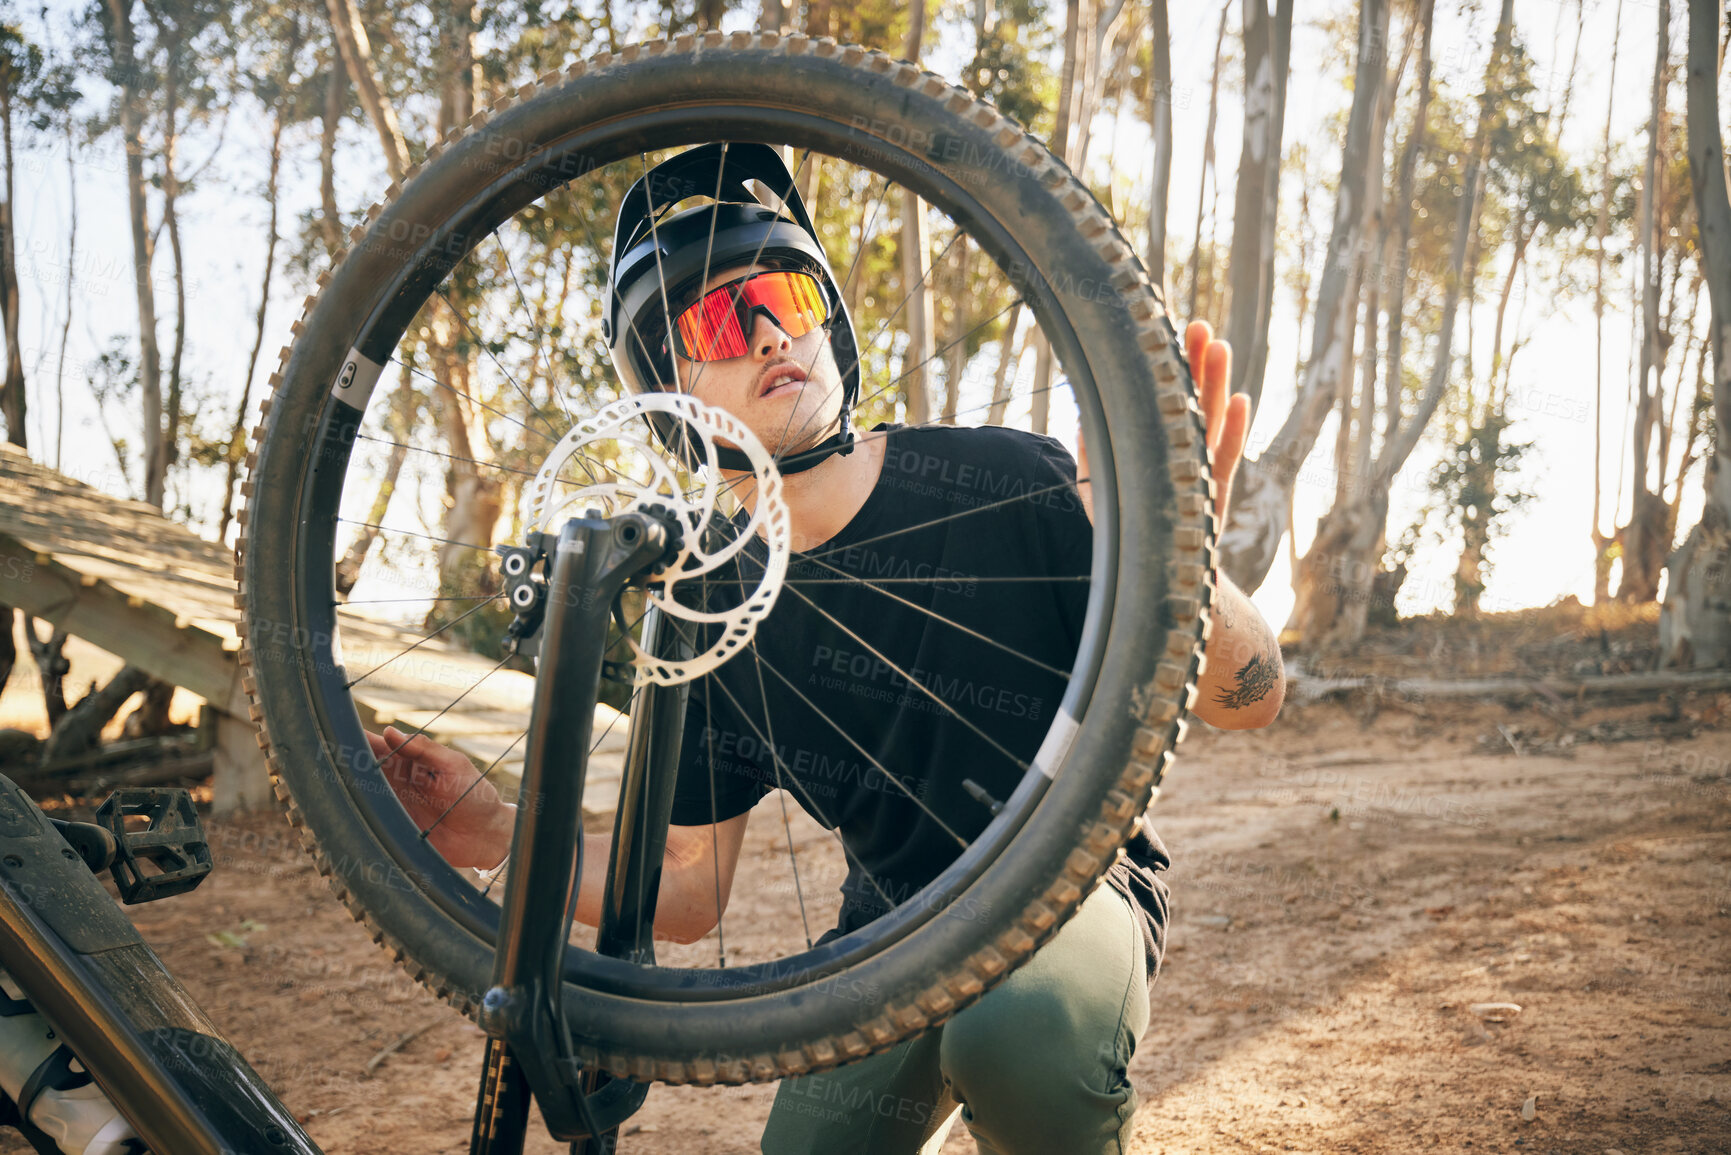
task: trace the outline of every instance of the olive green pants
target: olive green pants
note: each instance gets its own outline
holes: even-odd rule
[[[1145,954],[1140,927],[1126,898],[1102,884],[1051,942],[1006,980],[943,1026],[884,1053],[830,1072],[782,1081],[762,1139],[764,1155],[914,1155],[945,1125],[957,1103],[982,1155],[1121,1155],[1127,1148],[1136,1099],[1126,1068],[1150,1016]]]

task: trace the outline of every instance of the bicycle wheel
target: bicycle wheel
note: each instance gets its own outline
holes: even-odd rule
[[[1091,456],[1094,529],[1079,642],[1033,756],[1015,760],[1014,788],[941,874],[865,927],[815,947],[807,894],[842,853],[815,800],[792,790],[763,805],[794,882],[745,877],[734,885],[753,916],[648,965],[581,948],[566,952],[567,1017],[582,1058],[618,1076],[682,1083],[765,1081],[833,1066],[907,1039],[973,1001],[1053,934],[1112,864],[1171,760],[1197,673],[1211,590],[1213,527],[1202,425],[1175,333],[1133,250],[1086,187],[1020,127],[950,83],[876,52],[803,37],[716,33],[628,49],[549,74],[435,147],[410,180],[367,216],[297,325],[255,438],[240,560],[248,677],[279,797],[349,910],[420,980],[470,1014],[489,981],[499,909],[489,884],[446,862],[410,820],[372,758],[362,726],[391,707],[400,721],[430,729],[480,703],[501,729],[472,754],[494,774],[511,759],[511,707],[497,680],[527,679],[495,646],[503,614],[495,577],[480,563],[502,510],[565,430],[619,397],[604,366],[593,262],[603,269],[620,192],[664,154],[711,141],[755,141],[788,148],[795,177],[829,190],[817,227],[861,314],[861,413],[892,418],[902,381],[917,373],[947,386],[946,422],[988,416],[1027,426],[1073,410]],[[943,342],[922,358],[905,330],[911,288],[882,271],[914,212],[926,222],[925,278],[954,277]],[[803,932],[766,945],[763,910],[776,898],[797,900]],[[1061,404],[1024,378],[1039,338],[1062,371]],[[378,623],[387,608],[418,627],[405,641]],[[610,467],[622,459],[597,445],[574,468]],[[976,504],[996,508],[1049,493],[1034,489]],[[358,572],[349,567],[358,539],[378,542]],[[395,389],[371,389],[384,368],[397,372]]]

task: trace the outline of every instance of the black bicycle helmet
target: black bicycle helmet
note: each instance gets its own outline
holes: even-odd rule
[[[700,290],[706,274],[733,266],[753,264],[808,272],[820,282],[829,300],[828,337],[843,382],[839,429],[809,449],[779,458],[780,472],[796,474],[854,446],[849,414],[859,395],[859,359],[855,336],[840,289],[788,168],[774,148],[764,144],[724,142],[695,147],[654,167],[631,186],[622,203],[616,228],[602,327],[615,369],[626,388],[637,393],[674,387],[676,379],[667,319]],[[750,469],[748,460],[739,451],[721,447],[718,462],[725,468]],[[782,195],[780,210],[762,202],[746,184],[750,180]],[[690,443],[669,423],[658,431],[669,445]],[[671,212],[678,203],[701,195],[711,203]]]

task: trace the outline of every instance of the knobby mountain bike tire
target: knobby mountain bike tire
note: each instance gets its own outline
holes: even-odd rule
[[[1199,669],[1212,588],[1214,528],[1203,425],[1175,332],[1134,251],[1088,188],[1016,123],[947,81],[877,52],[801,36],[713,33],[624,49],[543,76],[452,133],[356,227],[294,328],[254,437],[237,568],[245,614],[242,660],[278,798],[338,895],[384,948],[433,991],[472,1015],[490,980],[499,907],[421,838],[369,753],[340,652],[342,599],[333,592],[344,476],[360,458],[354,411],[333,394],[350,349],[372,349],[381,365],[452,268],[527,205],[610,164],[709,140],[759,140],[847,162],[947,214],[1027,305],[1069,382],[1092,461],[1096,526],[1086,631],[1046,747],[1054,752],[953,865],[914,900],[840,942],[763,964],[713,968],[647,967],[572,949],[565,961],[566,1017],[582,1058],[618,1076],[675,1083],[742,1083],[812,1072],[883,1050],[950,1017],[1024,961],[1072,914],[1118,856],[1173,756]],[[610,236],[612,217],[597,212],[593,231]]]

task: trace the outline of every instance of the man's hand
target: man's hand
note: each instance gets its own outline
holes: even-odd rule
[[[1216,492],[1215,504],[1218,527],[1225,527],[1232,481],[1243,452],[1251,417],[1251,402],[1247,394],[1228,395],[1232,354],[1228,342],[1215,339],[1210,325],[1204,321],[1193,321],[1185,331],[1186,356],[1198,389]],[[1083,437],[1078,430],[1078,488],[1091,521],[1093,510],[1087,451]]]
[[[1232,350],[1227,342],[1215,339],[1210,325],[1204,321],[1192,321],[1186,331],[1186,355],[1197,384],[1216,491],[1215,499],[1217,524],[1222,530],[1226,524],[1232,482],[1242,455],[1251,419],[1251,400],[1247,394],[1229,395]]]
[[[504,802],[492,784],[484,780],[467,757],[420,734],[411,738],[394,727],[387,727],[383,735],[367,732],[368,741],[388,781],[419,830],[427,833],[428,840],[452,865],[488,869],[496,867],[508,853],[515,820],[515,806]]]

